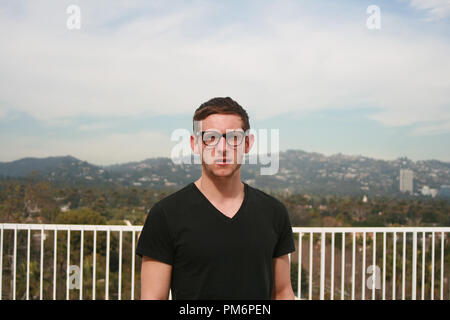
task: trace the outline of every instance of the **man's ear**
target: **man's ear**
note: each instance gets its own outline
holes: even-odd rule
[[[192,135],[191,134],[190,139],[191,148],[195,155],[196,154],[200,154],[200,150],[198,142],[198,136],[194,135]]]
[[[249,152],[253,146],[255,139],[255,138],[254,134],[250,134],[250,133],[246,136],[245,141],[245,153],[249,153]]]

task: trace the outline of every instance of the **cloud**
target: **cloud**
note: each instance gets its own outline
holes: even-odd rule
[[[429,124],[422,125],[421,127],[414,129],[412,133],[415,135],[419,136],[430,135],[435,135],[444,134],[450,132],[450,120],[447,119],[447,121],[441,121]]]
[[[159,156],[162,154],[170,155],[170,149],[174,144],[169,137],[158,132],[146,131],[129,134],[118,134],[96,135],[86,138],[72,139],[60,139],[56,137],[45,138],[33,136],[10,136],[4,135],[0,141],[0,149],[4,155],[9,156],[1,161],[12,161],[20,158],[29,157],[42,157],[62,155],[71,155],[82,160],[86,160],[94,164],[103,165],[133,161],[139,161],[147,158]]]
[[[218,5],[199,1],[171,6],[152,1],[152,10],[141,1],[112,3],[108,1],[97,4],[90,2],[82,3],[82,28],[78,31],[67,31],[65,23],[66,15],[64,5],[52,2],[26,3],[20,14],[0,18],[0,98],[5,108],[25,112],[50,125],[63,125],[73,117],[83,115],[118,117],[132,115],[192,113],[199,104],[214,96],[231,96],[247,109],[252,119],[263,119],[285,112],[307,112],[313,110],[368,107],[380,110],[372,118],[388,126],[401,126],[449,119],[450,65],[450,46],[448,40],[422,30],[405,29],[404,20],[383,11],[382,30],[367,30],[365,22],[367,15],[364,9],[356,16],[336,15],[334,19],[316,12],[309,13],[294,2],[279,2],[270,5],[262,4],[255,16],[244,19],[230,19],[229,23],[218,19],[228,12]],[[445,5],[440,2],[411,1],[412,5],[430,10],[444,11]]]
[[[5,117],[6,119],[7,113],[7,112],[4,108],[3,110],[0,106],[0,120],[4,119]]]
[[[426,10],[428,14],[428,20],[437,20],[446,18],[450,16],[450,0],[408,0],[411,6],[417,9],[422,10]]]
[[[77,129],[80,131],[100,131],[114,127],[114,124],[105,122],[97,122],[95,123],[83,124],[79,125]]]

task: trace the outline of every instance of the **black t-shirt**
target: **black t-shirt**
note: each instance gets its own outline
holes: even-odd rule
[[[165,263],[172,265],[171,291],[173,299],[271,299],[273,284],[273,258],[295,251],[292,229],[287,210],[282,202],[262,191],[244,183],[245,196],[240,208],[231,219],[214,207],[193,182],[156,203],[149,211],[138,241],[136,253],[140,256],[147,256]]]

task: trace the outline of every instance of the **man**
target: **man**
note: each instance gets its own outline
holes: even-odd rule
[[[167,299],[171,288],[173,299],[294,299],[290,278],[289,253],[295,250],[292,231],[286,207],[277,199],[241,181],[240,172],[243,153],[249,153],[255,137],[247,132],[250,128],[247,112],[236,102],[228,97],[211,99],[200,106],[194,113],[194,133],[191,137],[191,149],[202,158],[202,174],[200,178],[156,203],[149,211],[138,242],[137,254],[143,257],[141,271],[141,299]]]

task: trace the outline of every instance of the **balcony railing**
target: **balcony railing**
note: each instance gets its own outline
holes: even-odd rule
[[[450,299],[450,256],[448,238],[450,227],[426,227],[328,228],[293,227],[297,250],[290,255],[292,285],[297,299],[337,299],[341,300],[360,299],[427,299]],[[140,257],[135,255],[135,248],[142,226],[79,225],[19,224],[0,224],[0,299],[119,299],[140,299]]]

